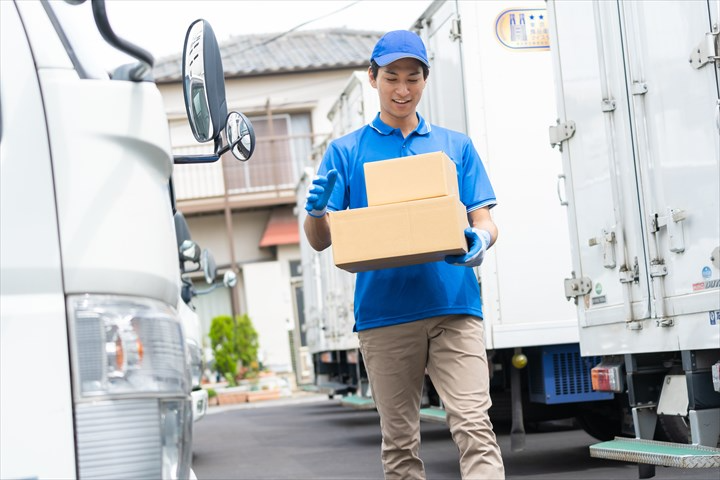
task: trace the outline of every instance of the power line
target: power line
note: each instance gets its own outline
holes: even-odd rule
[[[357,0],[341,8],[334,11],[318,17],[312,19],[302,23],[288,30],[260,43],[252,45],[245,49],[239,53],[243,53],[252,49],[264,46],[277,40],[300,28],[309,24],[328,17],[334,15],[351,7],[357,4],[363,0]]]

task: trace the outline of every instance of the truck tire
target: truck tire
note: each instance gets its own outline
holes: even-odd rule
[[[576,413],[576,420],[579,426],[587,433],[597,439],[603,441],[607,441],[612,440],[616,437],[629,436],[629,433],[623,431],[623,427],[627,413],[629,409],[626,396],[616,395],[615,399],[610,401],[598,402],[592,402],[580,405]]]
[[[623,436],[621,419],[609,418],[604,416],[600,416],[592,412],[583,413],[576,415],[576,420],[579,426],[587,433],[593,437],[601,441],[607,441],[612,440],[616,437]]]

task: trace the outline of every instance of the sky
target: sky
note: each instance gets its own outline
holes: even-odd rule
[[[220,42],[234,35],[262,33],[278,33],[287,31],[312,20],[317,19],[300,28],[302,30],[338,27],[346,27],[355,29],[385,31],[409,28],[432,2],[428,0],[268,0],[107,0],[107,12],[112,26],[117,35],[141,46],[152,53],[156,58],[181,52],[187,27],[196,19],[202,18],[210,22],[217,37]],[[333,13],[346,7],[343,11]]]

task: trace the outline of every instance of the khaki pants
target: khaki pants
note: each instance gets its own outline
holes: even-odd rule
[[[421,320],[403,324],[360,331],[359,336],[360,345],[376,405],[380,416],[382,435],[382,459],[386,479],[425,479],[423,461],[419,458],[420,438],[420,423],[419,414],[424,376],[426,369],[443,402],[452,436],[459,450],[462,479],[504,479],[504,466],[488,414],[491,403],[489,395],[489,374],[484,342],[482,321],[476,317],[464,315],[451,315]]]

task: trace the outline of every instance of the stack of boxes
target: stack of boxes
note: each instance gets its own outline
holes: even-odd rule
[[[336,266],[353,273],[363,271],[404,266],[443,260],[446,255],[455,255],[467,253],[467,244],[463,230],[469,225],[466,209],[459,199],[456,165],[442,151],[418,155],[368,163],[364,164],[368,207],[335,212],[329,216],[332,239],[333,256]]]

